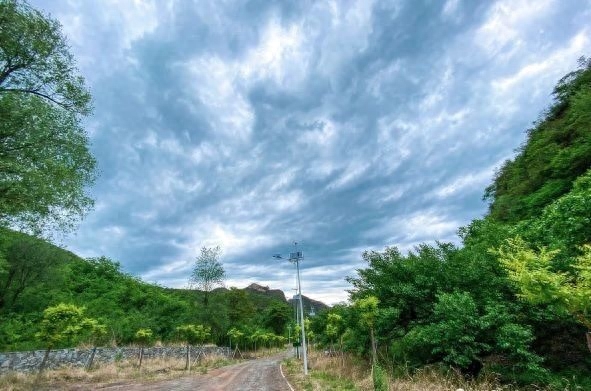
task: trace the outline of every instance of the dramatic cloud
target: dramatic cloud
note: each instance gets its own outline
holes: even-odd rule
[[[499,165],[523,142],[525,131],[551,101],[552,86],[562,75],[575,68],[577,57],[591,54],[590,1],[389,1],[274,1],[101,1],[33,0],[33,4],[61,20],[82,73],[91,86],[96,109],[87,126],[102,175],[93,191],[98,204],[74,235],[64,240],[70,249],[84,256],[105,255],[121,262],[126,271],[167,286],[185,286],[193,260],[202,246],[221,245],[229,285],[244,286],[254,281],[290,292],[296,283],[291,264],[272,259],[273,253],[288,253],[296,240],[305,254],[302,278],[304,294],[332,303],[347,299],[345,278],[362,266],[361,252],[395,245],[405,251],[422,242],[457,241],[456,229],[487,212],[481,197]]]

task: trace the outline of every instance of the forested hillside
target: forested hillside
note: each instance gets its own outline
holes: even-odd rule
[[[363,256],[367,266],[349,279],[352,286],[351,306],[338,306],[314,319],[311,327],[327,346],[335,345],[365,357],[396,372],[432,364],[458,369],[470,378],[484,372],[501,373],[504,380],[527,384],[551,384],[559,388],[580,384],[590,388],[591,354],[585,343],[585,336],[591,325],[591,233],[591,61],[582,59],[580,68],[561,79],[554,91],[555,102],[527,132],[527,140],[517,151],[516,155],[502,166],[485,194],[490,203],[490,214],[459,229],[462,245],[458,246],[449,243],[423,244],[406,255],[393,246],[382,252],[368,251]]]
[[[561,79],[554,90],[555,103],[533,127],[527,131],[528,138],[526,143],[520,147],[515,158],[506,162],[498,172],[494,182],[486,189],[486,198],[490,200],[490,217],[497,221],[514,222],[531,218],[539,213],[544,207],[571,190],[576,178],[584,174],[591,166],[591,91],[588,87],[591,83],[591,74],[582,60],[582,67],[568,74]]]
[[[211,292],[207,305],[204,304],[202,291],[166,288],[146,283],[137,278],[122,272],[119,264],[104,257],[86,260],[46,242],[28,235],[6,229],[0,229],[0,253],[4,258],[4,267],[0,272],[0,350],[23,350],[43,347],[36,334],[39,330],[44,308],[64,302],[86,308],[85,315],[95,319],[106,326],[108,336],[106,343],[126,344],[133,342],[136,331],[141,328],[150,328],[156,339],[166,342],[174,341],[179,337],[175,327],[185,324],[202,324],[211,328],[211,341],[223,344],[228,344],[228,330],[236,328],[248,336],[258,331],[282,334],[293,317],[293,310],[284,297],[246,289],[220,288]],[[67,346],[68,342],[64,341],[61,346]]]

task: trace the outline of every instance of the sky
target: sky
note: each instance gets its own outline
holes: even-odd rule
[[[295,241],[305,256],[301,264],[302,294],[332,304],[347,300],[350,286],[344,279],[365,266],[361,253],[396,245],[403,253],[424,242],[446,241],[459,244],[458,228],[487,213],[487,204],[481,197],[502,163],[525,141],[525,132],[552,101],[552,88],[563,75],[576,68],[578,57],[591,55],[591,0],[484,1],[462,0],[339,1],[29,0],[32,5],[59,20],[94,100],[94,114],[84,121],[101,173],[91,192],[97,203],[75,232],[61,239],[66,248],[84,257],[106,256],[121,263],[124,271],[166,287],[186,287],[199,248],[220,245],[228,286],[244,287],[254,282],[294,294],[296,269],[288,261],[273,259],[272,254],[290,254]]]

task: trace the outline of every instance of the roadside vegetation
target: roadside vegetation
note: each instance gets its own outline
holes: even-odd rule
[[[34,373],[19,373],[15,372],[0,376],[0,389],[8,391],[19,391],[39,389],[65,389],[74,385],[79,389],[94,389],[114,383],[123,383],[140,381],[147,382],[166,380],[187,376],[184,359],[158,358],[145,360],[140,368],[137,360],[120,360],[110,363],[97,363],[90,371],[83,368],[66,367],[55,370],[47,370],[41,375]],[[204,374],[213,369],[233,364],[239,361],[217,356],[207,356],[197,362],[192,369],[193,373]]]
[[[283,371],[291,385],[298,391],[321,391],[330,390],[339,391],[343,390],[358,391],[390,390],[405,391],[454,391],[460,389],[467,391],[489,391],[494,390],[501,391],[514,391],[520,389],[515,385],[501,384],[497,375],[484,376],[476,380],[467,380],[459,373],[435,366],[428,366],[416,371],[394,374],[388,370],[384,370],[381,386],[376,386],[368,362],[359,357],[349,354],[336,357],[326,355],[321,352],[315,352],[310,355],[310,370],[308,378],[303,375],[300,361],[292,357],[283,361]],[[544,390],[543,387],[536,390]]]
[[[582,57],[578,68],[560,80],[553,91],[554,102],[527,131],[527,141],[499,169],[492,184],[483,192],[490,205],[489,214],[457,229],[462,243],[424,243],[405,254],[395,247],[363,253],[365,266],[349,277],[350,303],[335,306],[308,319],[306,329],[311,345],[313,374],[305,379],[297,377],[293,359],[285,364],[301,389],[407,389],[411,390],[476,389],[591,389],[591,60]],[[237,353],[284,347],[289,337],[299,334],[284,296],[231,288],[219,288],[225,276],[218,248],[204,248],[196,256],[194,271],[187,279],[194,289],[171,289],[149,284],[123,272],[118,262],[104,257],[83,259],[40,238],[49,232],[68,230],[93,207],[87,188],[96,180],[95,161],[89,152],[88,137],[81,124],[92,108],[90,95],[77,71],[59,23],[20,0],[0,0],[0,115],[0,351],[42,349],[49,350],[86,344],[90,346],[138,344],[138,363],[97,364],[95,369],[40,373],[52,384],[52,376],[87,381],[126,373],[126,365],[144,376],[161,376],[151,360],[142,363],[142,349],[155,343],[182,343],[188,350],[191,345],[209,343],[234,346]],[[29,376],[14,374],[2,378],[0,386],[28,383]],[[169,373],[188,371],[191,358],[188,353]]]
[[[459,229],[460,246],[449,243],[421,244],[406,255],[394,247],[364,253],[365,267],[349,278],[351,304],[337,306],[311,319],[311,329],[318,344],[328,350],[351,354],[383,369],[389,377],[402,378],[424,372],[426,368],[438,368],[443,375],[451,371],[469,379],[498,379],[499,384],[534,389],[591,389],[591,342],[591,299],[591,95],[591,59],[580,58],[580,67],[560,80],[554,91],[555,100],[527,133],[527,141],[519,148],[515,157],[500,168],[484,195],[490,202],[490,214]]]

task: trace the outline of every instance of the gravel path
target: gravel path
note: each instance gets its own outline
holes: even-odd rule
[[[96,389],[107,390],[113,390],[138,391],[142,390],[157,391],[173,390],[184,391],[193,390],[216,391],[228,390],[237,391],[290,391],[290,387],[280,372],[280,362],[286,356],[282,355],[259,359],[211,370],[206,374],[196,374],[189,377],[163,381],[138,383],[139,382],[121,382],[109,385],[102,385]]]

